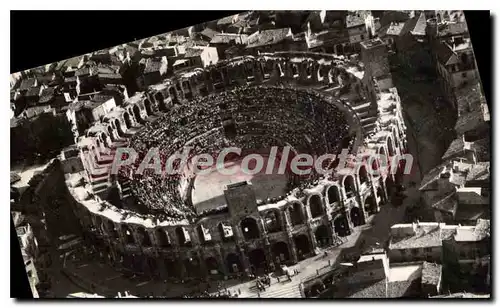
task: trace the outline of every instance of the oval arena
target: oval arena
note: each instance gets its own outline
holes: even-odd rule
[[[249,153],[265,152],[273,146],[291,146],[293,154],[304,153],[320,155],[326,153],[338,154],[342,147],[357,155],[398,155],[406,151],[406,131],[396,88],[378,85],[370,69],[365,68],[358,62],[327,54],[284,52],[230,59],[209,67],[180,72],[143,92],[135,95],[113,110],[100,122],[93,125],[79,141],[78,151],[64,151],[61,156],[68,188],[74,197],[77,215],[93,242],[112,264],[119,264],[133,271],[167,279],[187,279],[197,277],[223,277],[274,269],[284,264],[293,264],[315,255],[322,249],[336,244],[387,203],[392,189],[401,179],[401,173],[375,176],[369,173],[364,166],[348,166],[327,177],[316,175],[300,177],[287,172],[283,175],[269,174],[222,176],[215,173],[195,177],[188,168],[175,178],[163,178],[148,174],[138,176],[125,167],[116,177],[108,172],[117,147],[130,147],[143,154],[151,147],[160,147],[166,157],[188,145],[196,153],[214,154],[227,147],[238,147]],[[238,168],[242,160],[236,158],[227,161],[228,166]]]

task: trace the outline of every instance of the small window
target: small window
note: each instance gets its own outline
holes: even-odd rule
[[[463,72],[462,75],[463,78],[466,78],[467,76],[467,72]]]
[[[364,41],[364,35],[360,35],[362,41],[363,39]]]

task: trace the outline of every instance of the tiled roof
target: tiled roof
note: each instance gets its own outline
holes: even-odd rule
[[[260,31],[257,33],[251,35],[248,39],[248,43],[247,48],[250,48],[262,46],[274,44],[278,43],[286,39],[286,38],[290,32],[290,28],[283,28],[279,29],[273,29]]]
[[[427,284],[438,285],[441,278],[442,269],[442,265],[433,263],[425,262],[423,262],[422,269],[422,284]]]
[[[458,204],[456,192],[454,191],[453,191],[446,194],[439,193],[437,197],[437,201],[433,202],[432,202],[431,206],[436,209],[447,212],[454,213],[456,210]]]
[[[408,281],[398,281],[388,282],[387,286],[388,292],[387,297],[390,298],[414,297],[420,293],[420,279],[416,279]]]
[[[426,35],[426,28],[427,24],[425,16],[423,12],[419,15],[419,16],[413,30],[411,30],[411,34],[414,35],[422,36]]]
[[[361,15],[357,15],[351,14],[346,16],[346,28],[350,28],[357,27],[363,25],[365,25],[365,21],[363,17]]]
[[[405,35],[409,33],[410,34],[414,36],[422,36],[426,35],[426,21],[425,16],[422,12],[419,16],[416,16],[410,19],[405,22],[403,27],[400,32],[400,35]]]
[[[354,285],[349,285],[349,288],[352,293],[347,296],[347,298],[387,298],[386,289],[386,283],[385,279],[374,282],[366,283]]]
[[[459,116],[455,125],[455,130],[456,130],[458,134],[463,134],[470,131],[474,130],[478,128],[486,123],[484,120],[483,113],[481,110],[474,110],[463,114]]]
[[[10,172],[10,184],[12,184],[22,179],[21,178],[16,172],[15,172]]]
[[[205,28],[204,30],[200,32],[200,34],[210,39],[213,39],[215,35],[219,34],[219,32],[211,29],[209,28]]]
[[[452,142],[442,157],[442,160],[446,160],[451,157],[455,155],[463,153],[465,149],[465,145],[464,141],[462,137],[459,137],[452,141]]]
[[[235,40],[236,40],[238,43],[240,36],[244,43],[248,37],[248,35],[242,35],[226,33],[222,34],[222,33],[214,36],[210,42],[212,44],[228,44]]]
[[[33,87],[28,90],[26,94],[27,97],[32,97],[41,95],[40,94],[40,88],[38,85],[37,87]]]
[[[193,48],[188,48],[184,56],[187,58],[191,57],[195,57],[199,56],[203,53],[203,49]]]
[[[483,162],[490,161],[491,159],[491,141],[490,137],[487,137],[476,141],[472,144],[472,148],[476,151],[476,157],[479,162]]]
[[[162,64],[161,60],[158,59],[148,58],[145,65],[144,72],[145,73],[156,72],[160,71]]]
[[[436,49],[437,57],[439,62],[445,65],[453,59],[451,58],[456,57],[456,56],[452,49],[449,45],[444,42],[441,42]]]
[[[438,26],[438,37],[442,37],[458,35],[469,32],[467,26],[465,22],[458,22],[456,23],[450,23],[442,24]]]
[[[420,190],[425,190],[433,188],[431,187],[432,183],[438,179],[441,173],[445,167],[448,167],[452,164],[448,161],[446,161],[435,167],[425,174],[421,182]]]
[[[34,78],[29,78],[27,79],[23,79],[19,88],[21,90],[28,90],[33,87],[34,87],[35,83],[36,83],[36,79]]]
[[[90,75],[91,73],[91,67],[87,66],[84,66],[80,68],[75,72],[75,76],[83,76]]]
[[[490,163],[489,161],[487,162],[480,162],[474,165],[469,171],[466,178],[466,181],[472,181],[485,180],[490,178]]]
[[[235,16],[238,16],[236,15],[232,15],[227,17],[222,18],[217,21],[217,25],[228,25],[232,24],[232,22]]]
[[[49,101],[54,97],[56,88],[54,87],[48,87],[44,89],[43,89],[41,93],[39,102],[41,103],[45,103]]]
[[[407,12],[392,10],[390,11],[385,11],[383,15],[380,20],[381,25],[384,26],[389,24],[392,22],[401,22],[404,24],[405,21],[409,19],[409,15]]]
[[[447,238],[456,231],[453,229],[440,229],[439,226],[421,226],[421,225],[417,227],[416,234],[400,238],[396,237],[391,238],[389,249],[408,249],[428,247],[437,247],[442,246],[442,240]]]
[[[390,35],[399,36],[404,26],[404,23],[402,22],[398,22],[400,23],[395,23],[388,25],[387,32],[386,30],[386,35]]]

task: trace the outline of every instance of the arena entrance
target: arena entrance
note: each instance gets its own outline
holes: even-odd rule
[[[325,225],[321,225],[316,229],[315,233],[314,233],[317,244],[318,247],[323,248],[328,247],[330,244],[331,239],[329,234],[328,229]]]
[[[305,234],[299,234],[301,235],[294,236],[294,240],[295,246],[297,250],[297,255],[299,260],[303,260],[303,259],[307,258],[312,251],[311,244],[308,238]]]
[[[227,269],[228,267],[230,273],[236,273],[241,272],[243,271],[243,267],[240,259],[239,256],[233,253],[231,253],[226,256],[226,261]]]
[[[278,242],[272,245],[272,251],[274,259],[274,261],[278,264],[287,263],[290,259],[289,251],[288,246],[285,242]]]
[[[363,214],[359,207],[352,207],[351,211],[350,212],[351,220],[355,228],[356,227],[364,224]]]
[[[257,275],[266,271],[267,269],[267,265],[265,253],[263,249],[258,248],[253,250],[248,254],[249,258],[250,265],[252,266],[252,271],[256,273]]]
[[[350,232],[349,227],[348,221],[346,216],[341,214],[337,214],[334,219],[334,225],[335,231],[338,235],[343,237],[349,235]]]

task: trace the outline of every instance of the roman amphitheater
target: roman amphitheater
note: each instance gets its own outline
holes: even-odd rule
[[[110,167],[116,148],[128,146],[143,154],[149,147],[160,147],[167,156],[189,145],[197,153],[216,153],[227,146],[239,147],[248,152],[265,151],[272,146],[291,146],[291,157],[299,153],[321,154],[338,152],[343,148],[363,156],[382,154],[391,157],[406,151],[405,127],[398,95],[387,68],[385,46],[378,40],[362,43],[362,57],[382,59],[378,62],[347,59],[329,54],[284,52],[241,57],[223,61],[213,66],[180,72],[145,92],[136,94],[114,109],[100,123],[95,123],[79,141],[78,146],[61,154],[67,185],[75,200],[75,210],[82,224],[110,261],[136,272],[172,279],[233,276],[273,269],[283,264],[293,264],[317,254],[320,249],[334,245],[387,203],[393,188],[400,180],[401,173],[374,175],[368,172],[365,165],[349,165],[328,176],[298,176],[291,173],[221,176],[214,172],[204,176],[195,176],[188,170],[176,177],[163,178],[150,174],[138,176],[125,167],[118,175],[110,175]],[[227,160],[228,165],[238,168],[240,160]],[[376,168],[385,163],[375,162]]]

